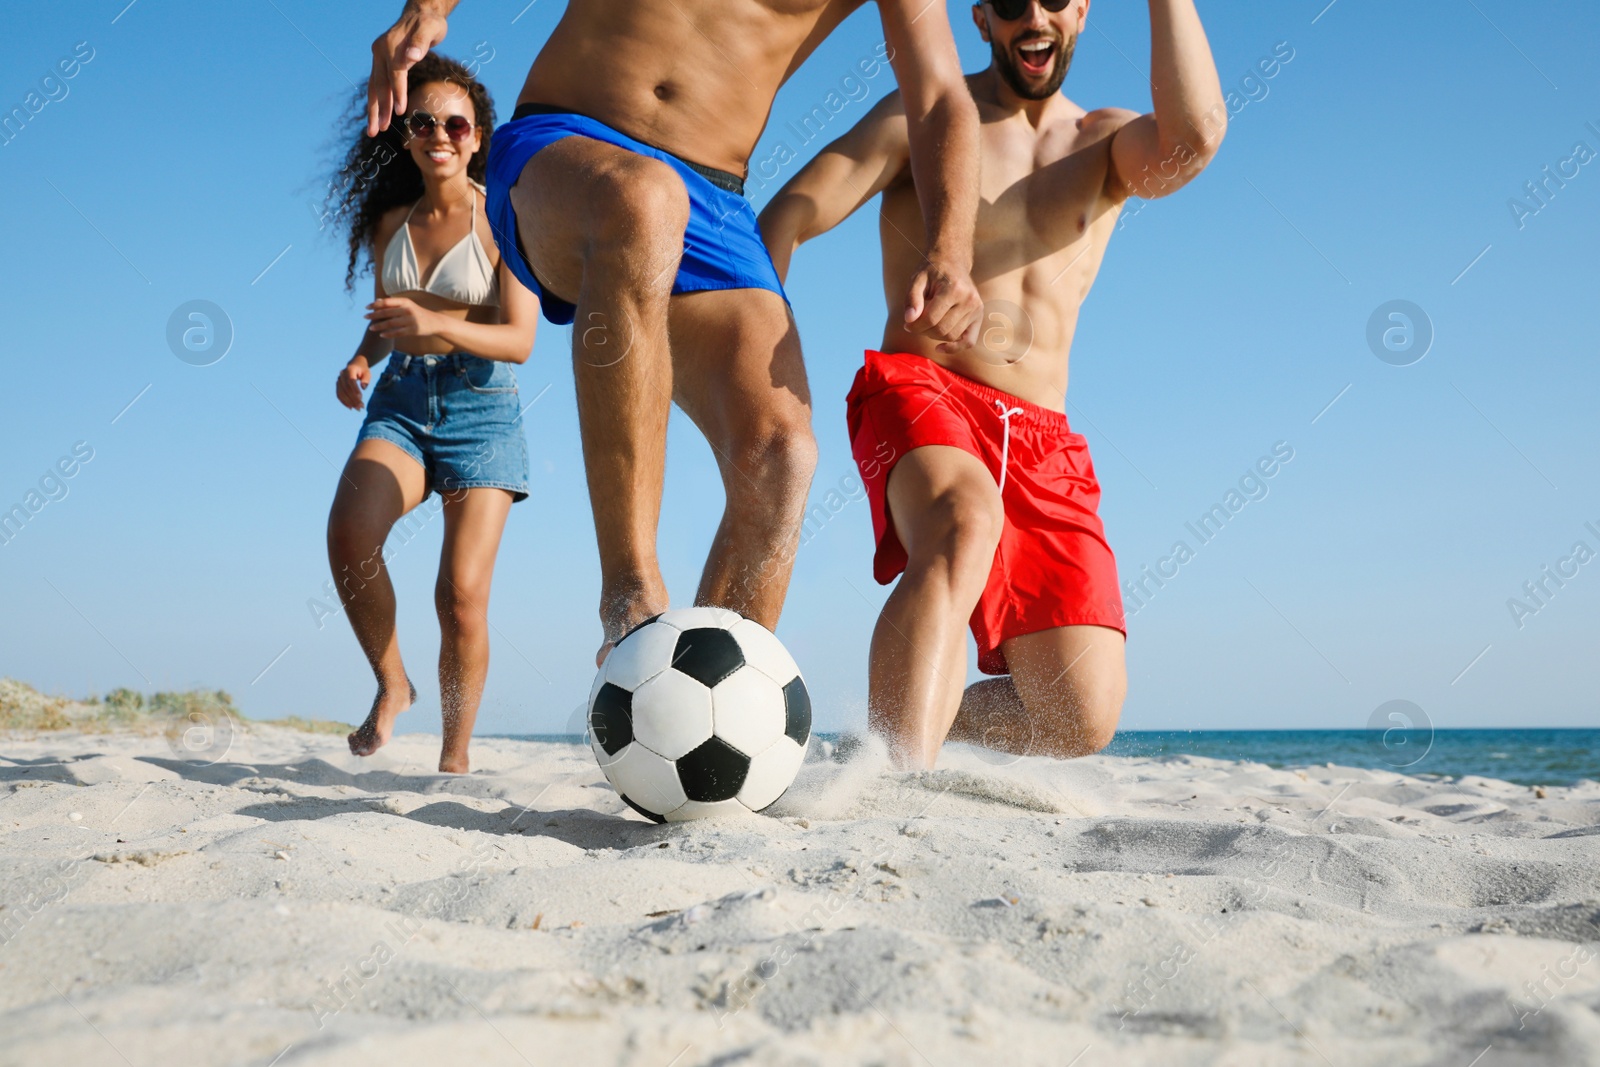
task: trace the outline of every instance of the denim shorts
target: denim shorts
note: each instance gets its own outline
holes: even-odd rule
[[[469,488],[497,488],[510,491],[517,502],[529,496],[529,462],[515,374],[509,362],[488,360],[465,353],[420,357],[394,351],[373,388],[358,441],[377,439],[392,443],[412,456],[426,471],[427,491],[445,494]]]

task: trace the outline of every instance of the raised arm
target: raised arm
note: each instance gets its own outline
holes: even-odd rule
[[[1119,199],[1134,196],[1151,199],[1169,195],[1198,175],[1216,154],[1225,133],[1228,113],[1211,50],[1193,0],[1150,0],[1152,35],[1151,82],[1154,112],[1131,120],[1115,132],[1106,190]]]
[[[943,340],[940,350],[955,353],[976,343],[980,325],[981,298],[970,277],[978,199],[979,169],[979,118],[964,79],[944,3],[933,0],[877,0],[906,118],[910,168],[916,185],[928,239],[924,266],[912,280],[904,317],[908,328]]]
[[[392,28],[372,42],[373,62],[368,88],[368,137],[374,137],[388,127],[393,115],[404,112],[407,101],[407,71],[445,38],[447,31],[447,18],[460,0],[407,0],[402,13]]]
[[[786,279],[794,251],[803,243],[832,229],[896,180],[905,175],[909,156],[905,115],[898,95],[893,93],[877,104],[856,126],[821,151],[773,197],[759,217],[761,231],[781,279]]]

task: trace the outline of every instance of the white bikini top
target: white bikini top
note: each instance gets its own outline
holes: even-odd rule
[[[409,292],[424,292],[468,306],[500,306],[497,274],[476,230],[476,196],[473,197],[470,232],[440,258],[426,284],[422,282],[415,248],[408,224],[417,204],[413,205],[404,222],[387,247],[382,268],[382,281],[385,292],[393,296]],[[472,186],[483,194],[484,188],[473,181]]]

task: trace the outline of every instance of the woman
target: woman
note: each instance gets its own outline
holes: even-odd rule
[[[361,411],[373,364],[388,356],[388,365],[372,390],[364,424],[339,482],[329,520],[328,550],[341,601],[377,679],[377,694],[367,720],[348,737],[352,753],[369,756],[390,739],[395,718],[416,700],[396,640],[396,601],[383,554],[392,525],[435,492],[441,496],[445,532],[435,598],[442,634],[439,669],[443,732],[440,772],[467,773],[468,746],[488,666],[488,599],[495,558],[510,506],[528,494],[528,460],[514,371],[531,354],[538,301],[504,266],[485,217],[482,182],[495,118],[489,94],[460,63],[431,54],[409,70],[410,113],[376,138],[360,137],[339,175],[336,210],[349,231],[348,287],[364,254],[376,269],[376,298],[365,315],[372,323],[336,384],[337,399],[350,409]]]

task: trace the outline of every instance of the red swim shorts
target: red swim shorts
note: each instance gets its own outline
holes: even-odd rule
[[[916,448],[939,445],[959,448],[983,460],[1001,487],[1006,523],[986,587],[969,623],[979,648],[979,668],[986,674],[1008,673],[1001,644],[1011,638],[1069,625],[1099,625],[1127,633],[1115,562],[1097,513],[1100,491],[1084,437],[1070,431],[1066,415],[1022,400],[952,372],[922,356],[868,351],[847,399],[847,417],[853,452],[869,496],[877,544],[873,572],[880,585],[892,582],[907,566],[907,556],[889,518],[886,485],[895,463]]]

